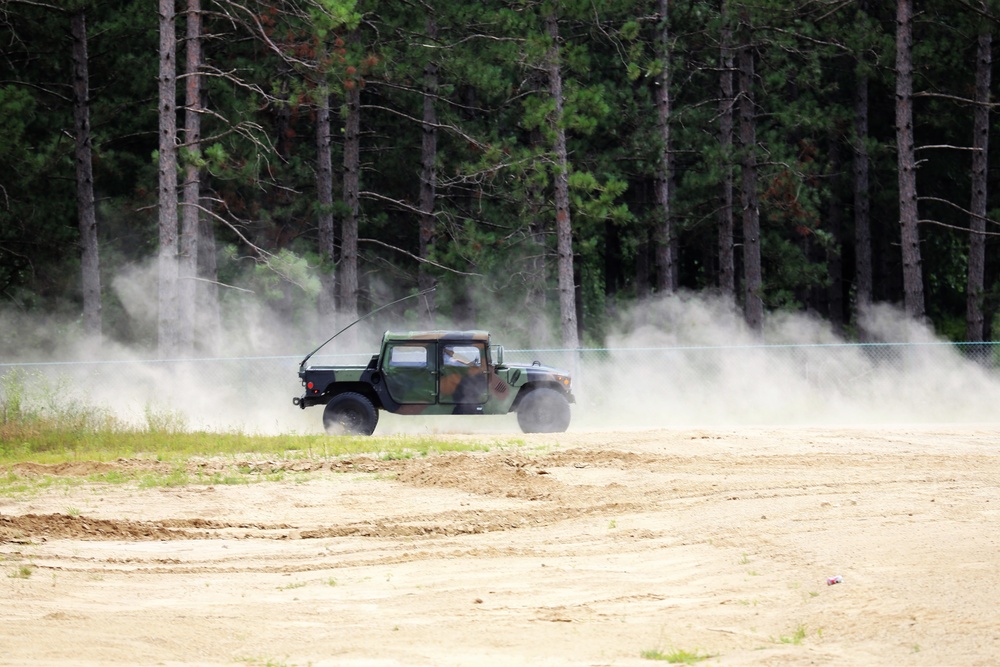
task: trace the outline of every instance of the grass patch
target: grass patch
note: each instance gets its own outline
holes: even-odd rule
[[[237,658],[237,661],[242,662],[251,667],[291,667],[288,663],[270,658],[241,657],[243,658]]]
[[[686,664],[690,665],[707,659],[711,657],[709,654],[705,654],[696,650],[692,652],[682,649],[672,649],[666,652],[656,649],[643,651],[640,656],[645,659],[663,661],[673,664]]]
[[[333,458],[369,453],[383,460],[404,460],[443,452],[466,451],[489,451],[493,445],[418,436],[339,437],[322,435],[292,435],[270,436],[233,433],[195,432],[170,433],[130,430],[120,426],[96,429],[83,433],[58,424],[47,424],[30,432],[20,431],[15,438],[0,433],[0,465],[27,462],[51,464],[79,461],[107,462],[122,458],[145,458],[168,462],[181,462],[197,456],[207,457],[255,454],[291,459]]]
[[[9,471],[0,477],[0,494],[11,496],[30,494],[35,493],[60,484],[69,484],[71,480],[65,480],[62,478],[56,478],[48,476],[38,477],[29,477],[20,475],[14,471]]]
[[[138,424],[129,422],[104,409],[75,398],[69,381],[53,382],[42,374],[14,369],[0,375],[0,496],[30,496],[52,489],[69,489],[85,484],[121,485],[132,484],[144,489],[181,487],[191,485],[243,485],[263,482],[308,481],[309,472],[297,473],[279,465],[269,471],[246,461],[284,461],[349,458],[360,454],[387,461],[412,459],[447,452],[471,452],[524,447],[524,439],[500,437],[490,441],[442,436],[406,435],[365,437],[316,435],[261,435],[238,432],[190,431],[184,414],[147,403]],[[35,471],[19,471],[11,467],[19,463],[32,463],[52,465],[84,462],[107,463],[122,459],[149,461],[160,465],[116,467],[108,471],[83,476],[39,474]],[[193,461],[209,459],[230,459],[231,465],[214,465],[203,471]],[[376,478],[393,479],[395,475],[388,471],[378,473]],[[77,515],[80,510],[70,507],[66,514]]]
[[[142,474],[138,481],[139,488],[156,488],[167,487],[165,488],[186,486],[191,483],[192,478],[182,467],[178,466],[166,474],[148,473]]]
[[[800,645],[807,635],[806,628],[801,623],[791,635],[783,635],[778,637],[777,643],[795,645]]]
[[[67,383],[53,383],[40,374],[30,374],[21,369],[13,369],[0,376],[0,465],[27,462],[50,464],[83,461],[107,462],[122,458],[146,458],[158,461],[180,463],[194,457],[212,457],[254,454],[285,459],[330,458],[367,454],[386,460],[403,460],[448,451],[487,451],[495,447],[516,447],[524,442],[515,438],[487,443],[452,440],[445,437],[409,436],[358,437],[318,435],[259,435],[236,432],[189,431],[184,414],[147,403],[142,424],[127,423],[107,410],[74,399]],[[145,486],[169,486],[192,483],[179,471],[168,475],[143,480]],[[217,484],[246,484],[242,472],[238,475],[221,477],[210,482]],[[9,490],[18,481],[9,479],[4,485]],[[111,479],[91,481],[116,482]]]
[[[33,573],[34,568],[29,565],[20,565],[15,567],[8,576],[11,578],[26,579],[30,578]]]
[[[188,471],[184,461],[179,461],[167,472],[163,473],[140,469],[108,472],[89,476],[85,478],[72,476],[21,474],[11,471],[0,476],[0,497],[31,497],[52,489],[69,489],[87,484],[100,485],[125,485],[132,484],[141,489],[176,488],[194,485],[214,486],[219,485],[248,485],[266,482],[280,482],[288,480],[291,475],[296,483],[305,482],[310,473],[306,472],[299,473],[283,471],[261,473],[244,466],[233,466],[230,470],[207,473]],[[82,511],[77,508],[70,507],[64,511],[68,516],[80,516]]]

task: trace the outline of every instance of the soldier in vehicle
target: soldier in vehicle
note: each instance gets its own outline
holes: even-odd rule
[[[468,344],[449,344],[442,345],[442,363],[439,389],[440,401],[444,403],[454,403],[460,405],[473,405],[483,403],[486,399],[486,375],[483,366],[483,356],[481,347]]]

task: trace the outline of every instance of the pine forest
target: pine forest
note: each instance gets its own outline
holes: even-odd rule
[[[262,317],[287,326],[295,350],[402,296],[424,294],[395,306],[395,320],[413,328],[504,328],[509,340],[570,349],[603,345],[619,313],[661,298],[714,298],[730,304],[750,331],[765,335],[768,319],[791,311],[819,319],[847,341],[868,339],[859,314],[875,304],[890,304],[951,342],[991,341],[1000,323],[1000,199],[991,70],[1000,5],[996,0],[615,0],[284,0],[1,0],[0,10],[0,316],[6,355],[16,354],[20,343],[83,337],[144,347],[163,358],[210,356],[229,345],[241,318]]]

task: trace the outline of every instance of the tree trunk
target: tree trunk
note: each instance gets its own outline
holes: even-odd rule
[[[984,338],[984,321],[983,304],[985,269],[985,219],[987,212],[989,121],[989,106],[992,62],[991,57],[992,33],[985,30],[978,36],[976,79],[976,105],[974,113],[974,127],[972,169],[972,185],[967,293],[967,315],[966,340],[970,342],[981,342]]]
[[[825,258],[828,269],[829,286],[825,288],[828,317],[835,332],[842,334],[844,326],[843,286],[843,266],[841,252],[843,245],[842,231],[843,183],[840,137],[835,135],[831,138],[830,157],[831,175],[830,184],[831,194],[827,204],[828,210],[827,217],[832,241],[825,249]]]
[[[565,348],[574,349],[579,347],[575,293],[574,265],[568,179],[568,161],[564,123],[564,105],[560,58],[558,20],[553,10],[546,18],[546,28],[551,44],[547,59],[549,86],[549,91],[555,106],[551,122],[555,136],[554,154],[555,162],[555,194],[558,271],[558,282],[562,344]]]
[[[159,64],[159,224],[158,354],[162,358],[171,358],[177,355],[178,271],[178,233],[176,83],[176,41],[174,0],[159,0],[159,27],[160,31]]]
[[[525,311],[528,315],[530,329],[541,336],[544,331],[546,336],[549,331],[547,318],[548,258],[548,245],[546,235],[546,226],[543,211],[545,200],[544,192],[537,179],[526,179],[526,203],[527,209],[529,242],[528,246],[530,254],[527,261],[528,279],[526,294]],[[531,146],[534,151],[540,152],[543,141],[542,133],[535,128],[531,133]]]
[[[213,222],[205,217],[199,217],[199,251],[197,257],[199,279],[196,283],[197,320],[197,336],[200,349],[209,354],[218,354],[221,350],[222,325],[219,298],[217,260],[217,252]]]
[[[898,0],[897,8],[896,63],[896,130],[898,161],[899,200],[904,302],[905,312],[914,319],[923,320],[925,311],[920,241],[918,227],[918,211],[916,181],[916,168],[912,92],[912,28],[913,0]]]
[[[100,338],[102,332],[100,267],[94,192],[92,153],[92,142],[89,113],[89,75],[85,10],[81,9],[73,14],[71,21],[73,47],[72,51],[75,135],[76,190],[81,252],[81,279],[83,302],[83,319],[84,331],[88,336]]]
[[[723,162],[720,203],[718,216],[719,288],[722,294],[729,298],[735,298],[735,270],[733,228],[733,200],[734,184],[732,162],[734,124],[733,120],[735,103],[733,81],[734,59],[732,45],[732,30],[729,22],[727,0],[721,2],[722,23],[720,53],[720,87],[719,132],[720,153]]]
[[[651,280],[649,230],[640,230],[637,244],[635,268],[636,300],[641,303],[649,299],[651,295]]]
[[[341,290],[341,312],[346,321],[353,321],[356,317],[358,305],[358,247],[360,166],[360,80],[348,79],[346,83],[346,108],[343,187],[343,196],[347,211],[342,224],[342,238],[339,282]]]
[[[336,311],[335,233],[334,228],[333,197],[333,180],[330,97],[329,90],[321,83],[318,91],[316,140],[317,148],[317,198],[319,207],[318,218],[318,236],[320,263],[320,292],[318,296],[317,308],[321,319],[328,327]]]
[[[656,181],[656,201],[660,219],[656,235],[657,277],[657,291],[662,294],[676,292],[676,270],[673,251],[674,235],[671,223],[671,194],[670,190],[672,169],[670,137],[670,124],[671,108],[670,104],[669,29],[669,0],[659,0],[659,31],[657,43],[657,57],[663,64],[663,68],[656,80],[657,131],[662,144],[659,171]]]
[[[865,73],[857,76],[854,115],[853,187],[855,239],[855,307],[854,320],[859,326],[858,334],[861,341],[866,341],[868,337],[860,323],[859,314],[866,310],[873,300],[873,277],[869,182],[869,173],[870,163],[867,144],[869,118],[868,77]]]
[[[187,0],[186,31],[185,98],[185,144],[190,157],[186,162],[181,217],[179,276],[178,287],[178,349],[180,356],[191,357],[195,347],[196,294],[197,290],[198,248],[200,210],[201,170],[197,162],[200,155],[201,127],[201,82],[199,73],[201,65],[201,33],[202,29],[201,0]]]
[[[742,176],[741,195],[743,238],[744,276],[744,317],[751,331],[760,332],[763,326],[762,276],[761,259],[759,207],[756,185],[757,177],[755,107],[753,90],[754,60],[751,28],[748,15],[744,15],[742,30],[744,34],[738,53],[739,69],[739,118],[742,155]]]
[[[433,253],[436,233],[436,219],[435,215],[437,174],[436,169],[438,139],[437,128],[436,99],[438,88],[438,66],[432,59],[425,65],[423,75],[424,83],[421,161],[420,196],[419,256],[423,259],[429,259]],[[435,279],[426,263],[421,263],[418,269],[418,284],[420,290],[426,290],[434,286]],[[426,19],[426,34],[428,41],[437,42],[437,24],[434,15],[430,12]],[[435,309],[435,301],[433,293],[425,296],[426,316],[430,324],[434,322]]]

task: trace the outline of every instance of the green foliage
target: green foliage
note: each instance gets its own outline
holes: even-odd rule
[[[168,473],[145,473],[135,480],[145,486],[176,486],[194,483],[243,483],[240,476],[223,475],[206,478],[190,472],[181,463],[193,456],[233,456],[253,453],[290,458],[309,457],[332,457],[369,452],[386,460],[404,459],[450,451],[483,451],[510,444],[502,441],[492,443],[456,441],[441,437],[406,436],[362,437],[332,437],[324,435],[295,435],[265,436],[234,432],[203,432],[189,430],[182,414],[165,406],[145,405],[143,424],[128,423],[107,410],[76,399],[67,387],[52,387],[43,379],[15,370],[1,375],[3,420],[0,424],[0,464],[21,462],[52,463],[83,460],[109,461],[121,458],[150,458],[175,464]],[[0,479],[0,487],[10,492],[25,492],[29,490],[21,476],[8,474],[7,480]],[[128,479],[114,476],[100,478],[104,483],[119,483]]]
[[[701,661],[706,660],[712,656],[695,651],[689,651],[682,649],[672,649],[668,651],[663,651],[656,649],[642,651],[640,655],[643,659],[663,661],[673,664],[684,664],[691,665]]]
[[[807,635],[806,627],[800,623],[793,632],[792,634],[779,636],[775,641],[783,644],[800,645]]]
[[[283,248],[265,262],[255,265],[256,277],[264,287],[266,297],[273,299],[281,298],[282,294],[278,289],[279,281],[294,285],[304,292],[310,299],[315,298],[319,291],[320,287],[318,279],[305,259],[298,256],[292,251]]]
[[[221,247],[218,281],[250,291],[297,323],[314,308],[321,272],[337,272],[340,251],[331,263],[318,261],[316,103],[328,97],[333,109],[342,108],[345,88],[362,87],[361,283],[365,295],[412,289],[422,269],[462,304],[437,299],[443,316],[518,308],[534,293],[554,286],[553,112],[545,69],[551,43],[544,26],[549,12],[558,11],[564,111],[560,124],[567,134],[575,260],[587,337],[601,339],[608,307],[636,293],[643,259],[653,258],[662,220],[652,195],[662,173],[663,142],[657,127],[657,76],[666,71],[671,81],[671,220],[679,253],[679,281],[687,289],[715,288],[718,259],[716,221],[721,185],[735,158],[718,144],[720,28],[742,11],[753,43],[765,301],[772,308],[814,307],[814,294],[828,278],[827,251],[853,256],[849,178],[857,75],[869,80],[872,211],[876,248],[886,249],[882,277],[899,273],[896,211],[893,96],[894,18],[892,6],[739,0],[721,17],[718,2],[670,3],[670,16],[661,18],[637,3],[485,1],[476,3],[378,4],[353,0],[322,0],[262,7],[253,25],[213,12],[205,13],[205,56],[203,145],[182,149],[182,163],[200,167],[211,213],[229,223],[213,225]],[[0,39],[6,46],[0,77],[0,290],[6,303],[26,313],[78,313],[80,301],[68,15],[45,3],[14,3],[5,9]],[[127,342],[146,342],[153,333],[129,315],[110,279],[156,255],[157,173],[150,156],[157,150],[157,16],[145,2],[86,3],[90,52],[91,120],[107,336]],[[958,101],[973,89],[975,36],[989,22],[969,7],[932,0],[916,25],[917,90],[944,94],[916,99],[919,141],[938,146],[968,146],[971,109]],[[952,330],[964,315],[965,235],[923,227],[929,313],[939,327]],[[970,184],[968,151],[936,149],[923,152],[918,184],[922,217],[962,229]],[[437,115],[435,226],[425,265],[418,265],[420,176],[425,70],[433,65],[438,80],[431,100]],[[341,191],[342,116],[332,121],[335,201]],[[887,280],[878,298],[898,300],[898,280]],[[346,204],[337,200],[327,211],[340,220]],[[841,210],[841,229],[830,226],[830,210]],[[989,245],[988,267],[1000,260],[995,244]],[[662,27],[670,33],[667,51],[659,41]],[[854,268],[846,261],[844,281],[851,282]],[[229,305],[250,297],[227,293]],[[987,292],[999,281],[991,267]]]
[[[5,373],[0,379],[0,409],[3,424],[22,421],[27,416],[25,412],[26,373],[23,369],[15,368]]]
[[[308,7],[309,17],[318,37],[322,38],[329,32],[344,28],[351,29],[356,27],[361,17],[357,9],[357,0],[320,0],[314,4]]]
[[[31,565],[21,564],[12,569],[8,575],[10,578],[25,579],[30,578],[33,573],[35,568]]]

